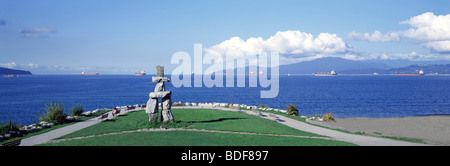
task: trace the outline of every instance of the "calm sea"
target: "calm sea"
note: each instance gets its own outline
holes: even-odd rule
[[[215,102],[236,103],[250,105],[258,105],[263,104],[275,108],[286,109],[287,104],[296,104],[301,115],[307,115],[322,114],[330,112],[338,118],[359,117],[391,117],[422,116],[440,114],[450,114],[450,76],[348,76],[340,75],[333,77],[298,76],[280,76],[280,89],[277,97],[269,99],[260,99],[260,90],[268,90],[268,88],[254,87],[238,87],[231,88],[219,87],[210,88],[204,87],[189,87],[174,88],[170,83],[166,84],[166,89],[172,91],[172,101],[193,102]],[[69,108],[80,103],[86,111],[101,108],[111,108],[117,106],[143,104],[147,102],[149,92],[154,90],[155,83],[151,83],[151,76],[113,75],[86,76],[76,75],[33,75],[14,78],[0,77],[0,122],[10,120],[28,125],[37,121],[37,114],[45,111],[44,107],[50,100],[62,102],[68,112]]]

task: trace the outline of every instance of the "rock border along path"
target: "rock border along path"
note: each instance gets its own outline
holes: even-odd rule
[[[210,109],[226,111],[232,111],[250,114],[252,115],[259,116],[262,118],[269,119],[296,129],[321,135],[331,137],[332,140],[337,140],[351,143],[362,146],[431,146],[427,144],[414,143],[389,139],[345,133],[312,125],[292,119],[287,117],[265,112],[255,113],[251,111],[234,109],[230,108],[220,107],[213,107],[191,106],[173,106],[173,108],[200,109]],[[31,146],[39,144],[47,143],[54,139],[82,129],[95,124],[99,123],[98,117],[97,117],[68,126],[53,130],[42,134],[27,138],[22,140],[20,146]],[[108,119],[113,118],[111,110],[108,114],[109,114]],[[206,132],[217,132],[215,131],[209,131],[203,130]],[[127,132],[137,132],[135,131],[124,131]],[[146,131],[144,130],[136,130],[139,131]],[[248,132],[243,134],[249,134]]]
[[[102,121],[97,118],[102,117],[100,116],[93,118],[84,121],[78,122],[74,124],[56,129],[48,132],[33,136],[22,140],[20,145],[18,146],[31,146],[46,143],[54,139],[71,133],[82,129],[91,126],[100,122]],[[110,112],[107,112],[108,116],[108,117],[104,120],[113,118],[112,113],[112,111],[108,111]]]

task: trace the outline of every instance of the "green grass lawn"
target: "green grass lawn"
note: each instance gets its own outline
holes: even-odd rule
[[[64,141],[52,144],[45,144],[45,146],[350,146],[354,144],[338,141],[318,139],[290,137],[276,136],[254,135],[240,134],[218,133],[187,131],[169,131],[165,132],[139,132],[111,135],[100,136],[76,140]]]
[[[111,135],[100,136],[76,140],[64,141],[50,145],[113,145],[164,145],[182,146],[199,145],[210,145],[225,146],[229,145],[244,146],[283,146],[287,145],[291,146],[304,145],[353,145],[353,144],[337,141],[320,139],[259,135],[252,135],[228,133],[212,133],[189,131],[168,131],[164,132],[139,132]],[[235,112],[204,109],[173,109],[172,111],[177,122],[168,124],[166,128],[175,128],[198,129],[243,132],[266,134],[275,134],[305,136],[324,137],[319,135],[294,129],[271,120],[261,118],[257,116]],[[75,132],[60,138],[69,138],[104,134],[125,131],[129,131],[150,128],[159,128],[160,124],[152,124],[148,122],[148,115],[142,110],[137,112],[131,112],[100,123]]]

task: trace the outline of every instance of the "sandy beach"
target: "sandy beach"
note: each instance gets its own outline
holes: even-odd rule
[[[323,123],[328,126],[331,126],[353,132],[363,132],[374,135],[389,136],[402,137],[413,138],[417,138],[421,139],[430,144],[445,145],[450,145],[450,116],[431,116],[427,117],[414,117],[392,118],[348,118],[336,119],[336,122],[329,122]]]

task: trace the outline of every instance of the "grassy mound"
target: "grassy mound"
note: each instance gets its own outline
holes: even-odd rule
[[[353,145],[345,142],[311,138],[304,138],[277,136],[241,134],[231,133],[216,133],[189,131],[142,132],[137,132],[109,135],[101,135],[103,134],[152,128],[159,128],[161,124],[153,124],[148,122],[148,115],[143,111],[129,113],[100,123],[61,137],[65,139],[69,138],[91,136],[96,136],[93,137],[75,140],[64,141],[57,143],[47,145],[63,145],[67,146],[90,145],[157,145],[187,146],[196,145],[216,145],[225,146],[229,145],[244,146],[283,146],[287,145],[291,146],[302,145]],[[230,131],[237,132],[245,132],[259,134],[272,134],[289,135],[313,137],[324,137],[316,134],[297,130],[271,120],[261,118],[257,116],[235,112],[204,109],[173,109],[172,111],[177,122],[166,124],[167,128],[203,129],[208,130]]]

